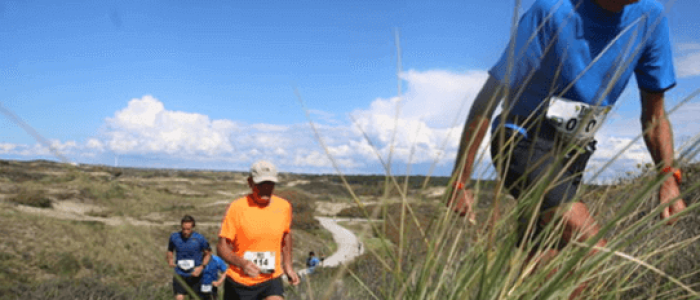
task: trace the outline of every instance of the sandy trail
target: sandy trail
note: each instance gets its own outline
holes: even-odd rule
[[[101,222],[110,226],[116,226],[127,224],[138,226],[178,226],[179,222],[154,222],[142,220],[138,220],[128,217],[100,217],[86,215],[91,211],[98,211],[101,209],[96,206],[86,206],[85,204],[66,201],[62,203],[57,203],[53,209],[45,209],[19,205],[13,207],[19,211],[59,219],[81,221],[88,221]],[[316,218],[324,228],[332,234],[333,238],[337,245],[337,251],[325,259],[321,267],[333,267],[349,263],[357,257],[365,252],[355,233],[336,223],[339,221],[367,221],[363,219],[337,218],[323,217],[317,216]],[[198,222],[197,226],[220,226],[220,222]],[[308,273],[308,269],[303,269],[298,272],[302,277]],[[216,205],[227,204],[222,201],[213,203],[207,205]]]
[[[337,220],[333,218],[323,217],[315,217],[325,229],[331,233],[337,245],[337,251],[330,256],[326,258],[320,267],[335,267],[350,262],[360,255],[364,253],[364,249],[355,234],[349,230],[337,224]],[[303,269],[297,272],[302,276],[306,275],[308,273],[308,269]],[[355,220],[353,219],[342,219],[342,221]]]

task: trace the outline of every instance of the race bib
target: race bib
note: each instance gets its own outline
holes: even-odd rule
[[[210,284],[206,284],[201,285],[201,292],[206,293],[211,293],[212,291],[212,285]]]
[[[195,265],[194,260],[179,260],[177,263],[178,267],[183,270],[188,270],[194,268]]]
[[[547,109],[546,116],[547,120],[561,133],[571,138],[579,140],[585,140],[592,139],[595,133],[600,127],[604,121],[607,114],[610,110],[612,106],[596,106],[572,100],[556,97],[551,97],[549,101],[549,105]]]
[[[257,252],[245,251],[243,258],[254,263],[261,269],[262,273],[274,273],[275,267],[275,252],[268,251],[264,252]]]

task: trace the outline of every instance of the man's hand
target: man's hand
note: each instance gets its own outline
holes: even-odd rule
[[[675,200],[672,199],[677,199],[674,203],[668,206],[661,212],[661,216],[662,220],[668,220],[666,225],[671,225],[677,221],[677,218],[669,219],[674,215],[683,211],[686,207],[685,202],[681,199],[676,198],[680,195],[679,187],[677,183],[673,177],[669,177],[661,186],[659,190],[659,198],[661,204],[665,204]]]
[[[198,277],[201,273],[202,272],[204,267],[201,265],[196,267],[195,267],[191,274],[192,274],[193,277]]]
[[[222,285],[224,281],[225,280],[216,280],[218,281],[214,281],[212,284],[213,286],[218,287]]]
[[[260,275],[261,271],[259,267],[257,265],[250,261],[246,261],[246,262],[243,267],[243,272],[248,276],[252,278],[258,277]]]
[[[294,286],[298,285],[300,282],[300,280],[297,273],[290,267],[291,268],[284,268],[284,271],[287,277],[289,282]]]
[[[449,191],[451,194],[447,204],[455,213],[459,213],[461,217],[468,215],[469,222],[476,225],[476,217],[474,212],[472,206],[474,202],[474,198],[473,191],[468,188],[460,188],[455,191],[455,189],[450,189]]]
[[[169,265],[171,268],[175,268],[176,266],[176,264],[172,261],[174,260],[169,260]]]

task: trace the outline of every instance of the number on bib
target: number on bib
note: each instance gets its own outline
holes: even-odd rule
[[[178,260],[177,264],[180,269],[184,270],[188,270],[194,268],[194,260]]]
[[[261,269],[262,273],[270,273],[274,272],[275,268],[275,252],[268,251],[264,252],[256,252],[246,251],[243,257],[247,260],[252,262]]]
[[[212,285],[210,284],[206,284],[201,285],[201,292],[206,293],[211,293],[212,291]]]
[[[557,97],[551,97],[549,100],[549,105],[547,109],[546,116],[547,120],[560,132],[569,137],[580,140],[592,139],[595,133],[603,122],[607,114],[610,110],[610,106],[598,106],[590,105],[585,103]],[[581,127],[585,122],[585,126]]]

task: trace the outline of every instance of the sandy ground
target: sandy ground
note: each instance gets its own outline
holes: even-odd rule
[[[39,208],[21,205],[12,206],[19,211],[54,218],[68,220],[101,222],[107,225],[116,226],[124,224],[128,224],[138,226],[178,226],[179,222],[155,222],[143,220],[138,220],[128,217],[101,217],[86,215],[92,212],[99,212],[103,210],[101,207],[94,205],[72,201],[62,201],[58,202],[54,202],[52,209]],[[352,221],[355,219],[320,217],[316,217],[322,226],[332,234],[333,238],[338,246],[337,251],[324,260],[323,266],[332,267],[347,263],[364,253],[364,249],[355,234],[349,230],[337,224],[337,221]],[[203,222],[198,222],[196,226],[220,226],[220,223],[216,222],[209,223]],[[206,205],[217,205],[228,204],[232,200],[223,200]],[[303,269],[298,272],[301,276],[306,275],[308,269]]]
[[[53,203],[53,209],[39,208],[21,205],[12,206],[17,210],[23,212],[59,219],[68,220],[101,222],[110,226],[116,226],[126,224],[137,226],[176,226],[180,224],[179,222],[155,222],[142,220],[138,220],[128,217],[103,217],[86,215],[91,212],[101,212],[103,208],[93,205],[71,201],[60,201]],[[220,226],[219,222],[197,222],[197,226]]]
[[[323,217],[315,217],[325,229],[332,233],[333,238],[338,246],[337,251],[325,259],[323,263],[318,267],[335,267],[350,262],[360,255],[364,253],[364,249],[355,234],[349,230],[337,224],[337,220],[333,218]],[[304,276],[308,274],[308,269],[303,269],[298,271],[300,276]],[[341,219],[344,221],[350,221],[354,219]]]

